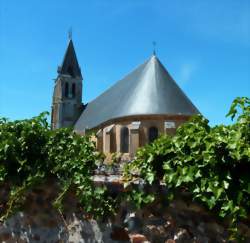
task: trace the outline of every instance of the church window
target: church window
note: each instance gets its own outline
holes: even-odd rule
[[[149,143],[153,142],[158,136],[158,129],[155,127],[151,127],[149,128],[148,137]]]
[[[69,85],[67,81],[65,84],[65,97],[69,97]]]
[[[120,140],[121,152],[124,153],[128,153],[129,151],[129,131],[127,127],[122,127],[120,133],[121,133],[120,136]]]
[[[76,92],[76,84],[74,82],[72,85],[72,96],[74,99]]]

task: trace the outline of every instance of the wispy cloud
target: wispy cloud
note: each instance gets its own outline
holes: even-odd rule
[[[177,75],[178,75],[177,79],[179,83],[183,85],[189,82],[195,74],[196,70],[197,72],[198,64],[196,62],[192,61],[188,62],[185,62],[181,64],[179,71]]]
[[[214,39],[215,41],[232,42],[240,43],[250,45],[250,1],[246,0],[236,1],[232,0],[222,1],[213,0],[207,1],[198,1],[186,2],[178,0],[174,2],[168,3],[167,6],[168,11],[158,5],[157,10],[161,17],[170,21],[175,25],[178,25],[182,30],[206,39]],[[170,12],[172,15],[165,15]]]
[[[159,0],[153,1],[133,0],[121,1],[123,2],[112,0],[108,2],[100,0],[100,1],[95,2],[97,8],[102,11],[106,11],[110,14],[112,18],[117,17],[127,16],[128,13],[137,13],[138,11],[152,14],[152,21],[156,18],[160,18],[161,23],[168,22],[172,23],[175,26],[179,26],[181,31],[185,31],[206,39],[215,39],[215,41],[234,42],[250,45],[250,0],[244,0],[237,1],[233,0],[220,0],[222,1],[213,0],[205,1],[195,0],[191,2],[179,0],[171,1]]]
[[[193,12],[193,16],[191,17],[193,30],[196,31],[205,37],[210,37],[218,39],[218,40],[234,42],[237,41],[246,44],[250,44],[250,7],[248,3],[246,6],[240,4],[236,1],[237,2],[227,4],[226,6],[223,4],[205,4],[201,4],[197,5],[194,9],[189,11],[189,17]]]

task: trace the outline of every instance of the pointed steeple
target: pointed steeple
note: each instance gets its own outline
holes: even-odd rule
[[[58,74],[64,74],[69,75],[74,78],[77,77],[83,78],[82,77],[81,70],[79,65],[77,59],[73,43],[72,38],[70,38],[69,41],[67,49],[65,53],[63,61],[61,66],[59,66],[58,70]]]
[[[55,85],[54,90],[52,108],[52,120],[51,125],[52,129],[57,129],[55,128],[74,126],[75,122],[79,117],[82,111],[83,106],[82,101],[82,82],[83,80],[79,64],[78,63],[72,39],[72,35],[70,33],[69,38],[69,42],[63,60],[62,65],[58,67],[58,76],[55,81]]]

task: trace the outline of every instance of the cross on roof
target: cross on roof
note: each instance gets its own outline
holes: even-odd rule
[[[152,42],[153,46],[153,55],[156,55],[156,42],[154,41]]]
[[[70,27],[68,33],[68,37],[70,41],[72,38],[72,27]]]

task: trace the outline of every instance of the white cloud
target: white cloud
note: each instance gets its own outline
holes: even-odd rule
[[[206,39],[214,39],[217,41],[242,43],[249,45],[250,43],[250,0],[220,0],[222,1],[214,0],[205,1],[197,0],[189,1],[177,0],[173,1],[159,0],[152,1],[138,0],[134,0],[118,1],[114,0],[106,1],[100,0],[95,3],[97,8],[98,8],[103,12],[108,12],[111,17],[125,17],[130,13],[136,14],[138,11],[143,14],[151,13],[150,19],[159,21],[162,23],[169,23],[182,31],[185,31]],[[141,17],[140,13],[137,17]]]
[[[190,81],[194,75],[197,69],[197,63],[193,62],[186,62],[182,64],[181,65],[179,72],[177,73],[178,77],[178,79],[177,79],[179,83],[183,85]]]
[[[166,15],[165,9],[158,7],[157,11],[163,19],[168,18],[175,25],[179,25],[182,30],[192,33],[206,39],[215,39],[216,41],[233,42],[249,45],[250,43],[250,0],[233,1],[235,0],[221,1],[214,0],[206,1],[197,1],[187,2],[176,0],[175,2],[167,5],[168,10],[167,13],[171,13],[170,15]]]
[[[243,7],[238,4],[232,4],[232,3],[225,6],[220,4],[216,7],[212,8],[211,5],[202,5],[196,8],[196,14],[193,18],[193,28],[205,37],[213,37],[220,40],[233,42],[237,41],[242,43],[249,44],[250,38],[250,30],[249,32],[250,24],[249,25],[250,20],[249,7],[244,9]]]

